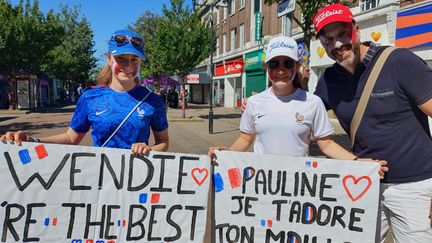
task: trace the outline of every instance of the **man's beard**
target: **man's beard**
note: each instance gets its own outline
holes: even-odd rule
[[[340,61],[336,59],[336,62],[343,67],[354,66],[356,66],[360,61],[360,42],[356,42],[352,48],[352,50],[349,57],[341,61]]]

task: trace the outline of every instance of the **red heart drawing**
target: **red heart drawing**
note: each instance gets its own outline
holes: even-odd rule
[[[191,173],[192,175],[192,177],[199,186],[200,186],[204,183],[207,178],[209,173],[207,168],[194,168]]]
[[[369,176],[361,176],[358,178],[356,178],[352,175],[348,175],[343,178],[343,186],[349,197],[352,201],[356,201],[361,198],[362,198],[364,194],[368,191],[372,183],[372,182]],[[362,180],[367,180],[367,184],[365,188],[356,196],[353,196],[350,190],[347,185],[347,180],[350,179],[353,181],[354,185],[356,185]]]

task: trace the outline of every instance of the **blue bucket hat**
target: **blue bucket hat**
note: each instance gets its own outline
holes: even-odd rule
[[[125,29],[121,30],[115,31],[111,37],[108,45],[109,53],[114,56],[124,54],[132,54],[138,56],[142,59],[146,59],[145,58],[143,47],[143,41],[141,41],[141,45],[135,45],[131,42],[131,38],[138,38],[142,40],[142,38],[135,32],[131,30]],[[125,43],[119,43],[115,41],[115,36],[117,36],[118,35],[122,35],[126,37],[127,39],[123,42]]]

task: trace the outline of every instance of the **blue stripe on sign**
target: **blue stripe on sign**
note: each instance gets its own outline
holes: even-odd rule
[[[18,152],[20,159],[22,163],[22,164],[26,164],[31,162],[31,158],[29,154],[29,151],[27,149],[23,149]]]
[[[45,218],[44,224],[45,226],[49,226],[50,219],[49,218]]]
[[[404,11],[397,14],[397,17],[401,16],[409,16],[417,14],[422,14],[432,12],[432,4],[431,4],[424,6],[410,10]]]
[[[421,25],[411,26],[413,27],[400,28],[396,30],[396,39],[400,39],[403,38],[417,35],[430,32],[432,31],[432,22],[430,23]]]
[[[417,48],[421,47],[430,46],[432,45],[432,42],[428,42],[420,45],[410,47],[410,49]]]
[[[214,183],[215,192],[220,192],[224,190],[224,184],[222,176],[219,174],[221,173],[217,173],[213,175],[213,185]]]
[[[261,226],[265,226],[266,225],[266,221],[267,220],[263,219],[261,221]]]

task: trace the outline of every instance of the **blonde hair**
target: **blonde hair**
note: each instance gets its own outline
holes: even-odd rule
[[[97,76],[97,81],[99,85],[107,85],[107,86],[111,84],[112,80],[112,75],[111,66],[107,63],[104,67],[99,73]]]
[[[112,76],[113,74],[111,69],[111,65],[109,64],[109,60],[111,56],[110,54],[107,54],[108,63],[107,63],[97,76],[96,80],[99,85],[105,85],[107,86],[111,84],[112,80]],[[137,85],[139,82],[139,81],[137,77],[135,77],[134,81]],[[139,76],[139,73],[138,74]]]

